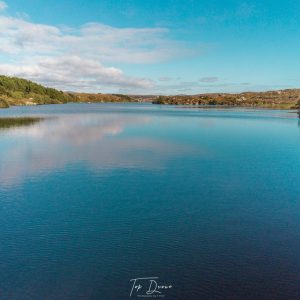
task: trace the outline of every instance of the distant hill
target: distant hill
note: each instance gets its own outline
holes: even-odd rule
[[[151,103],[158,104],[183,105],[205,105],[218,106],[216,105],[225,106],[252,107],[268,108],[283,109],[300,109],[300,89],[288,89],[284,90],[261,92],[246,92],[238,94],[219,93],[192,95],[161,96],[154,97]]]
[[[79,102],[97,103],[108,102],[137,102],[131,97],[126,95],[118,94],[103,94],[97,93],[99,94],[87,93],[74,93],[73,95],[77,98]]]

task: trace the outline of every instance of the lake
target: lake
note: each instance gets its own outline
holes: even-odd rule
[[[15,107],[0,111],[0,117],[22,116],[41,117],[41,121],[21,126],[0,128],[0,299],[5,300],[128,299],[132,298],[195,299],[300,299],[300,122],[295,111],[240,109],[209,109],[199,107],[159,106],[148,104],[67,104],[32,107]]]

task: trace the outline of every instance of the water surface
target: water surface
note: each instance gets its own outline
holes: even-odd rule
[[[0,111],[0,117],[40,117],[41,121],[26,125],[0,129],[0,300],[130,299],[131,279],[139,277],[159,277],[160,282],[172,284],[172,289],[166,291],[164,299],[300,299],[300,127],[296,112],[282,111],[239,109],[214,109],[160,106],[141,104],[69,104],[32,107],[15,107]]]

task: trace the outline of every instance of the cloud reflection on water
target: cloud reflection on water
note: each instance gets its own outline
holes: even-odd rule
[[[148,116],[126,116],[118,114],[98,115],[72,115],[46,119],[41,122],[28,127],[12,128],[2,133],[2,138],[6,138],[8,142],[6,149],[0,147],[0,185],[9,186],[22,182],[22,180],[36,178],[56,170],[61,170],[72,164],[82,164],[92,171],[112,170],[119,168],[131,168],[158,169],[163,167],[165,161],[177,155],[181,155],[183,151],[190,151],[189,147],[158,139],[142,133],[137,129],[152,122],[152,118]],[[135,133],[130,133],[125,130],[131,128]]]

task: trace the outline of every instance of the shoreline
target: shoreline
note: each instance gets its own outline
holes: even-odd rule
[[[25,79],[0,75],[0,108],[8,108],[11,106],[27,106],[51,104],[80,103],[150,103],[160,105],[182,105],[194,107],[198,105],[211,107],[211,108],[219,106],[226,107],[240,107],[259,108],[288,110],[293,109],[300,109],[300,89],[290,89],[259,92],[225,93],[208,93],[189,95],[153,95],[149,94],[139,95],[114,94],[69,92],[57,90],[53,88],[47,87]]]
[[[171,106],[189,109],[195,109],[199,108],[206,109],[234,109],[238,108],[243,109],[251,109],[272,110],[284,110],[289,111],[291,110],[296,112],[300,110],[300,107],[295,106],[289,107],[279,105],[281,104],[267,105],[239,105],[217,104],[197,104],[175,103],[170,103],[166,102],[162,103],[158,103],[146,101],[120,101],[118,102],[114,101],[110,101],[102,102],[104,101],[94,102],[83,102],[75,101],[77,102],[55,103],[40,103],[12,104],[8,106],[4,107],[0,106],[0,110],[5,110],[14,107],[29,107],[36,106],[55,105],[78,104],[109,104],[137,104],[142,103],[154,105],[159,106],[165,106],[169,105]]]

